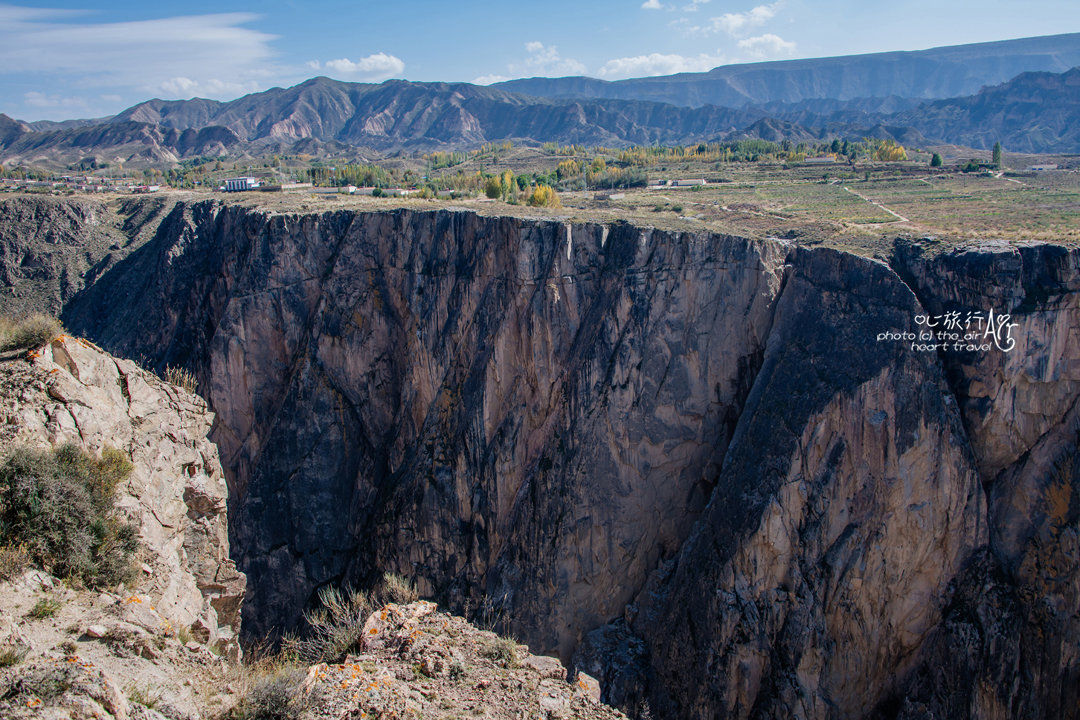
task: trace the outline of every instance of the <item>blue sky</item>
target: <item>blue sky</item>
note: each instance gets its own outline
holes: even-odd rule
[[[1080,3],[1075,0],[775,0],[567,0],[476,2],[465,0],[366,0],[306,2],[287,0],[227,3],[186,0],[87,2],[52,0],[0,5],[0,112],[26,120],[103,116],[150,97],[227,99],[277,85],[287,86],[317,74],[364,83],[393,78],[482,82],[521,76],[587,75],[610,79],[703,70],[727,63],[897,50],[1080,31]]]

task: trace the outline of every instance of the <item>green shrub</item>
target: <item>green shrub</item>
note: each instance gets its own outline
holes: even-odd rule
[[[54,617],[62,606],[61,600],[51,597],[40,598],[29,612],[28,616],[35,619],[46,619]]]
[[[22,545],[31,561],[60,577],[78,579],[92,588],[113,585],[131,578],[134,553],[138,545],[136,529],[119,518],[114,506],[115,488],[132,470],[131,464],[121,451],[106,448],[99,459],[69,444],[51,451],[17,450],[0,469],[0,545]]]
[[[42,346],[64,333],[64,329],[62,325],[56,318],[35,313],[20,320],[14,320],[10,318],[0,318],[0,351],[29,349]]]

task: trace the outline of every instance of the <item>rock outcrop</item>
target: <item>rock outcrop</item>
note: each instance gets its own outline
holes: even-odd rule
[[[83,339],[64,336],[30,353],[29,360],[9,359],[0,365],[0,395],[3,401],[2,446],[8,450],[16,446],[54,446],[70,442],[97,454],[107,447],[119,449],[132,459],[133,471],[117,492],[116,506],[139,530],[143,576],[136,589],[165,621],[224,653],[239,657],[240,607],[247,583],[230,558],[227,530],[227,487],[216,448],[207,437],[214,417],[200,397],[163,381],[127,360],[115,358]]]
[[[390,603],[373,613],[364,622],[361,642],[341,662],[323,663],[278,674],[279,679],[290,688],[299,720],[337,720],[341,718],[418,718],[446,720],[474,715],[496,719],[541,718],[548,720],[626,720],[624,715],[600,702],[600,689],[595,679],[579,672],[569,679],[566,668],[555,658],[535,655],[512,640],[476,628],[463,619],[438,611],[436,604],[424,601],[402,605]],[[254,709],[241,706],[241,712]]]
[[[237,700],[228,683],[238,673],[235,665],[206,645],[189,638],[166,618],[171,609],[156,607],[151,596],[127,589],[121,594],[73,588],[39,570],[31,570],[0,584],[0,648],[5,654],[4,668],[0,668],[0,715],[6,719],[54,718],[58,720],[193,720],[218,716]],[[54,614],[44,617],[36,609],[49,602]]]
[[[423,592],[454,608],[484,606],[540,651],[556,653],[601,679],[606,698],[637,713],[647,703],[663,717],[1077,716],[1077,485],[1080,251],[1045,245],[959,248],[932,254],[920,244],[898,242],[891,257],[873,260],[825,248],[696,233],[406,210],[283,216],[205,202],[175,207],[154,236],[65,304],[65,323],[115,351],[192,368],[218,418],[214,433],[230,483],[231,546],[251,585],[244,626],[257,635],[294,626],[320,586],[369,582],[389,570],[415,578]],[[917,333],[949,312],[1008,313],[1015,346],[926,350],[882,333]]]

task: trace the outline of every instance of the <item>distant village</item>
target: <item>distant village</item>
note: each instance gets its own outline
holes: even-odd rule
[[[89,175],[63,175],[59,179],[47,180],[36,179],[6,178],[0,179],[0,191],[34,190],[68,190],[91,193],[100,192],[123,192],[137,194],[158,192],[162,186],[156,184],[148,185],[134,178],[114,178]]]
[[[450,198],[483,193],[483,189],[468,191],[419,187],[394,187],[316,184],[312,182],[292,181],[272,181],[252,175],[248,175],[195,184],[202,191],[230,193],[255,192],[304,192],[317,195],[355,195],[379,197],[408,197],[413,196]],[[157,193],[170,185],[146,183],[147,178],[127,177],[113,177],[89,174],[70,174],[57,177],[38,175],[30,177],[0,177],[0,192],[87,193],[118,193],[141,194]],[[686,190],[699,189],[724,181],[703,177],[641,180],[641,188],[645,190]],[[793,165],[806,167],[838,165],[840,161],[836,155],[806,157]],[[1032,174],[1065,169],[1059,165],[1043,163],[1029,166],[1026,172]],[[993,174],[993,165],[970,160],[967,166],[958,168],[966,172],[973,168],[987,174]],[[618,199],[624,195],[614,189],[604,194],[605,198]]]
[[[65,175],[55,179],[0,178],[0,192],[33,191],[69,191],[87,193],[122,193],[139,194],[156,193],[162,189],[162,185],[141,183],[134,178],[116,178],[87,175]],[[332,195],[342,194],[393,197],[404,197],[420,193],[420,189],[398,188],[360,187],[352,185],[321,187],[309,182],[290,182],[278,184],[265,184],[254,176],[225,179],[215,190],[230,193],[250,191],[275,192],[307,192]],[[438,195],[449,197],[452,191],[442,191]]]
[[[131,178],[113,178],[88,175],[71,176],[66,174],[55,180],[43,180],[10,178],[0,179],[0,191],[51,190],[67,190],[89,193],[104,192],[142,194],[158,192],[162,186],[157,184],[148,185]],[[405,197],[417,194],[422,191],[414,188],[382,188],[371,186],[366,187],[351,185],[322,187],[309,182],[292,182],[277,184],[265,184],[253,175],[226,179],[215,190],[230,193],[255,191],[270,192],[306,192],[331,195],[342,194],[393,197]],[[710,182],[702,177],[692,179],[658,180],[649,184],[646,189],[689,189],[706,185]],[[438,195],[448,197],[452,195],[452,190],[439,191]]]

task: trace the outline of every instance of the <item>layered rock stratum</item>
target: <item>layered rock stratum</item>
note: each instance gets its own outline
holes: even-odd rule
[[[322,586],[370,583],[389,570],[415,579],[422,592],[457,610],[488,608],[530,645],[600,679],[605,699],[640,716],[647,705],[653,717],[1077,717],[1077,498],[1080,374],[1080,251],[1050,244],[960,245],[900,240],[878,259],[778,240],[442,211],[271,213],[207,201],[175,204],[117,260],[63,304],[66,324],[117,353],[190,368],[218,419],[213,431],[229,486],[232,555],[250,580],[243,627],[254,636],[298,627]],[[995,339],[979,334],[976,350],[919,350],[911,340],[877,339],[884,333],[918,333],[950,316],[991,312],[1014,323]]]

